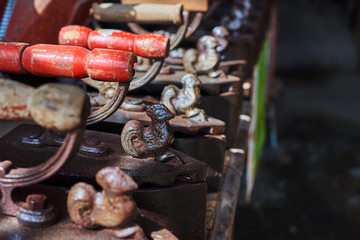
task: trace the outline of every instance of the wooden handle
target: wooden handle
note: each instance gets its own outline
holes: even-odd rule
[[[169,39],[166,37],[161,35],[149,33],[150,34],[140,34],[138,35],[120,30],[106,29],[100,29],[92,31],[90,28],[76,25],[64,26],[61,30],[60,29],[58,40],[60,44],[86,47],[90,49],[99,48],[106,48],[133,52],[137,55],[147,58],[166,58],[168,55],[170,44]]]
[[[52,83],[43,85],[37,89],[9,79],[0,79],[0,119],[17,120],[32,119],[40,125],[46,128],[62,131],[66,131],[74,129],[84,122],[89,110],[89,99],[86,93],[81,89],[77,87],[69,85]]]
[[[208,11],[208,0],[121,0],[122,5],[123,4],[134,4],[147,3],[166,4],[182,4],[185,11],[204,12]],[[214,0],[217,1],[219,0]]]
[[[123,23],[132,22],[144,24],[174,24],[178,25],[182,24],[182,12],[183,8],[181,4],[151,4],[143,3],[145,4],[128,5],[109,3],[104,3],[100,4],[94,3],[92,7],[94,19],[105,22],[114,22]]]
[[[28,72],[36,75],[52,77],[57,77],[82,78],[89,77],[95,80],[119,82],[129,82],[133,79],[134,71],[133,65],[138,60],[133,53],[123,51],[106,49],[95,49],[91,51],[82,47],[57,45],[39,44],[31,46],[25,45],[19,48],[19,43],[0,43],[0,71],[16,73],[23,73]]]

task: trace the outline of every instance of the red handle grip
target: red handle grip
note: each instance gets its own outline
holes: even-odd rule
[[[82,47],[74,46],[68,46],[41,44],[30,46],[24,43],[0,43],[0,71],[22,74],[28,72],[36,75],[54,77],[59,77],[82,78],[89,77],[95,80],[119,82],[130,82],[134,74],[134,64],[137,60],[136,56],[132,53],[128,52],[108,49],[95,49],[91,51]]]
[[[150,33],[148,34],[140,34],[138,35],[120,30],[106,29],[101,29],[92,31],[90,28],[74,25],[62,27],[59,33],[59,39],[58,37],[59,44],[66,45],[70,45],[86,47],[90,49],[99,48],[106,48],[126,51],[133,52],[137,55],[148,58],[166,58],[168,55],[170,43],[168,38],[164,36]]]

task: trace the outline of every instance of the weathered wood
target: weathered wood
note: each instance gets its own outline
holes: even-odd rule
[[[167,37],[160,35],[151,33],[138,35],[121,30],[109,29],[98,29],[93,31],[89,28],[75,25],[70,25],[62,28],[59,33],[59,44],[64,45],[80,46],[91,49],[98,48],[105,48],[133,52],[137,55],[147,58],[164,58],[168,56],[169,49],[170,45],[169,40]]]
[[[84,111],[87,111],[88,97],[84,91],[77,87],[61,84],[46,84],[37,89],[8,79],[0,79],[0,119],[15,120],[19,120],[32,119],[42,126],[47,128],[61,130],[71,130],[79,126],[84,119]]]
[[[91,51],[82,47],[76,46],[70,46],[43,44],[38,44],[30,46],[23,43],[10,42],[12,43],[0,43],[0,71],[14,73],[24,73],[28,72],[37,75],[51,77],[56,77],[81,78],[90,77],[95,80],[119,82],[131,82],[134,74],[134,64],[137,60],[136,56],[130,52],[108,49],[94,49]]]
[[[95,19],[100,21],[107,22],[114,22],[123,23],[132,22],[144,24],[174,24],[178,25],[182,24],[182,11],[183,9],[181,4],[176,4],[172,5],[168,4],[151,4],[143,3],[135,5],[125,5],[121,4],[107,3],[98,4],[94,3],[92,8],[93,10],[93,15]]]
[[[132,53],[123,51],[106,49],[95,49],[91,51],[81,47],[73,46],[52,45],[42,44],[37,44],[25,49],[21,60],[23,68],[27,71],[36,75],[45,76],[80,78],[90,77],[95,80],[123,82],[129,82],[132,80],[134,73],[133,64],[137,61],[136,56]]]
[[[206,12],[208,8],[208,0],[121,0],[122,4],[134,4],[145,3],[164,4],[175,4],[179,3],[183,5],[185,10],[189,11]]]
[[[25,74],[26,72],[22,69],[21,64],[21,54],[24,49],[30,45],[26,43],[13,43],[1,42],[0,45],[0,56],[1,60],[0,67],[0,71],[3,72],[21,74]]]
[[[28,109],[27,101],[33,92],[34,88],[30,86],[6,79],[0,79],[0,119],[15,120],[20,120],[31,119],[30,113]]]
[[[28,101],[28,107],[32,118],[40,125],[46,128],[64,131],[71,130],[79,126],[84,119],[85,113],[88,109],[87,107],[89,100],[87,94],[80,88],[69,85],[50,83],[52,84],[47,84],[40,87],[34,91]]]

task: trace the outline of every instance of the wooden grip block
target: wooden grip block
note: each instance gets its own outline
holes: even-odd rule
[[[69,85],[52,83],[43,85],[37,89],[27,85],[8,79],[0,79],[0,119],[13,120],[20,120],[31,119],[33,120],[43,127],[56,130],[63,131],[71,130],[79,126],[85,119],[89,110],[89,99],[86,93],[78,87]]]
[[[182,14],[183,8],[181,4],[148,4],[148,3],[132,5],[127,5],[111,3],[104,3],[100,4],[94,3],[92,7],[94,19],[105,22],[113,22],[124,23],[133,22],[141,24],[173,24],[178,25],[182,24]]]
[[[86,93],[78,87],[62,84],[51,83],[43,85],[34,91],[28,101],[28,106],[32,119],[40,125],[49,129],[55,129],[61,131],[66,131],[71,130],[79,126],[85,119],[89,110],[89,98]]]
[[[88,47],[89,49],[100,48],[106,48],[133,52],[137,55],[148,58],[166,58],[168,55],[170,44],[169,39],[166,37],[161,35],[149,33],[150,34],[135,34],[119,30],[107,29],[100,29],[92,31],[88,28],[74,25],[64,27],[60,30],[58,39],[60,44]]]
[[[163,4],[182,4],[184,8],[184,10],[189,11],[202,12],[206,12],[208,9],[208,0],[121,0],[122,5],[123,4],[139,4],[144,3]]]
[[[16,43],[0,42],[0,71],[3,72],[11,73],[24,74],[26,73],[22,68],[20,63],[21,55],[24,49],[30,45],[26,43]]]
[[[130,82],[134,74],[134,64],[137,60],[136,55],[130,52],[107,49],[95,49],[91,51],[83,47],[58,45],[39,44],[30,46],[22,43],[2,43],[0,46],[0,70],[5,72],[18,73],[24,73],[28,72],[37,75],[51,77],[58,77],[79,78],[91,77],[93,80],[119,82]]]
[[[20,120],[31,119],[30,113],[28,109],[27,101],[30,96],[34,90],[34,88],[30,86],[14,81],[6,79],[0,79],[0,119],[11,120]]]

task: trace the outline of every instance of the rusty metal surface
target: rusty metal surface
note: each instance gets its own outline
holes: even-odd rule
[[[102,187],[102,192],[97,192],[92,185],[82,182],[80,182],[71,187],[67,200],[67,209],[71,220],[82,227],[89,229],[95,229],[103,226],[108,231],[120,239],[127,239],[132,238],[142,240],[147,240],[141,227],[133,223],[137,215],[136,204],[132,197],[132,192],[138,188],[137,184],[133,180],[130,176],[117,167],[105,167],[97,172],[96,177],[96,181]]]
[[[237,133],[233,128],[238,125],[239,117],[239,113],[241,112],[242,104],[242,92],[239,93],[225,93],[218,96],[214,96],[208,95],[204,96],[200,106],[202,108],[210,115],[225,122],[225,131],[224,133],[226,137],[226,148],[232,147],[235,141]]]
[[[186,183],[177,183],[172,186],[164,188],[152,188],[140,189],[134,192],[134,198],[139,208],[157,213],[147,217],[151,220],[159,225],[158,229],[165,228],[170,230],[177,238],[182,239],[203,240],[205,236],[206,195],[206,183],[200,183],[194,184]],[[150,231],[140,220],[138,223],[144,228],[145,232]]]
[[[85,126],[85,120],[89,112],[89,103],[87,95],[81,90],[72,86],[60,84],[46,84],[28,94],[26,91],[18,95],[25,99],[27,98],[28,102],[25,106],[34,120],[43,126],[52,129],[67,131],[64,135],[63,144],[51,155],[41,163],[32,163],[26,167],[15,167],[12,158],[7,158],[2,155],[6,150],[1,151],[0,168],[0,188],[1,192],[0,213],[16,216],[19,223],[28,226],[45,226],[53,223],[56,216],[56,210],[50,205],[45,202],[46,196],[42,195],[30,195],[26,198],[26,202],[18,204],[13,199],[13,194],[14,189],[24,187],[38,183],[47,179],[53,175],[70,159],[74,156],[80,145]],[[16,86],[15,82],[9,80],[2,83],[13,83],[2,85],[3,88]],[[9,98],[12,104],[19,104],[19,98],[13,99]],[[78,104],[75,106],[68,106],[69,102]],[[20,157],[26,159],[25,154]],[[75,94],[77,98],[75,102],[74,98]],[[3,107],[0,111],[6,111]],[[15,92],[9,91],[13,94]],[[68,116],[70,113],[72,117]],[[53,117],[56,118],[55,122]]]
[[[208,94],[215,95],[226,92],[231,92],[236,93],[240,88],[240,78],[232,75],[227,75],[226,77],[218,78],[211,78],[205,75],[200,75],[198,76],[202,84],[200,88],[203,92]],[[181,78],[186,72],[179,70],[175,70],[170,74],[160,74],[150,83],[144,88],[150,92],[159,92],[166,86],[170,84],[174,84],[181,88],[181,81],[180,83]]]
[[[125,152],[131,156],[137,158],[143,158],[154,157],[156,161],[163,162],[167,162],[174,158],[184,165],[186,163],[179,158],[176,154],[169,149],[170,145],[174,140],[174,136],[169,123],[170,118],[171,119],[175,117],[164,104],[154,104],[146,109],[146,114],[150,117],[151,121],[150,126],[144,127],[138,120],[131,120],[126,123],[121,134],[121,143]]]
[[[211,238],[214,240],[229,239],[232,233],[233,225],[234,218],[237,205],[237,201],[240,187],[240,182],[244,165],[245,157],[245,151],[242,149],[236,149],[232,148],[234,149],[230,149],[230,161],[227,169],[223,186],[221,192],[221,199],[218,205],[217,213],[215,221],[214,228]]]
[[[199,134],[201,135],[206,134],[217,135],[223,133],[225,129],[225,123],[217,119],[208,116],[206,121],[202,121],[196,120],[189,118],[185,118],[184,115],[178,115],[169,121],[172,129],[175,133],[182,133],[190,135],[194,135]],[[119,108],[112,116],[105,120],[105,122],[113,123],[124,124],[130,120],[135,119],[146,125],[150,125],[150,118],[146,115],[145,110],[141,111],[130,111]],[[133,98],[129,97],[126,99],[133,100],[138,100],[138,103],[147,106],[159,102],[154,98],[148,96],[141,98]]]
[[[225,126],[224,122],[214,118],[210,117],[207,118],[207,121],[201,121],[193,120],[188,118],[184,118],[183,115],[180,115],[171,120],[170,119],[170,124],[174,132],[178,132],[191,135],[201,134],[207,134],[216,135],[224,133]],[[132,119],[135,119],[146,125],[150,124],[150,120],[147,116],[144,111],[139,112],[129,111],[121,109],[118,109],[112,116],[105,120],[105,122],[123,124]]]
[[[175,181],[194,182],[204,182],[207,174],[207,168],[206,164],[175,150],[171,150],[187,164],[182,164],[174,159],[166,163],[155,161],[152,157],[141,159],[134,158],[125,153],[121,146],[121,140],[119,135],[92,131],[85,131],[85,139],[91,137],[97,138],[106,144],[109,149],[108,153],[104,156],[93,156],[91,152],[86,154],[79,153],[71,162],[64,167],[56,177],[52,178],[53,182],[63,184],[69,186],[79,181],[91,183],[95,183],[95,175],[97,171],[106,166],[118,166],[132,177],[140,186],[145,183],[163,186],[167,186],[172,185]],[[59,143],[53,143],[45,144],[40,140],[40,145],[22,144],[22,138],[34,132],[39,133],[39,139],[45,130],[37,126],[29,125],[21,125],[0,139],[0,152],[2,152],[2,157],[6,159],[12,159],[15,166],[22,166],[26,167],[32,164],[40,163],[55,152]],[[28,155],[26,159],[22,158],[24,154]]]
[[[200,134],[196,135],[187,135],[179,134],[175,133],[175,139],[171,146],[174,149],[193,157],[198,160],[207,164],[208,166],[208,174],[206,180],[207,185],[208,183],[208,190],[211,192],[218,191],[220,179],[222,175],[224,160],[226,141],[225,135],[210,135],[206,134],[204,135]],[[124,124],[113,123],[107,122],[103,122],[92,126],[91,129],[98,131],[103,131],[111,133],[115,133],[119,132],[122,128]],[[82,148],[81,146],[80,152]]]
[[[225,172],[224,180],[220,194],[220,199],[217,206],[214,227],[211,233],[211,239],[222,240],[226,240],[231,239],[235,214],[236,210],[242,176],[247,148],[248,137],[251,117],[249,115],[247,107],[241,114],[239,123],[237,127],[238,136],[233,146],[235,146],[229,150],[229,160]],[[246,103],[249,107],[250,103]]]
[[[189,184],[183,183],[167,188],[152,189],[150,188],[134,192],[135,201],[138,197],[142,200],[138,203],[149,209],[137,208],[138,213],[135,222],[143,228],[145,233],[149,238],[155,233],[161,231],[165,234],[169,231],[179,239],[204,239],[204,231],[206,191],[206,184]],[[30,228],[19,225],[15,217],[0,215],[0,239],[8,240],[13,239],[25,240],[26,239],[42,240],[53,239],[88,239],[92,240],[115,239],[119,239],[114,236],[112,231],[107,231],[107,229],[88,229],[82,228],[70,221],[66,207],[67,189],[43,185],[35,185],[28,187],[22,188],[21,191],[16,190],[13,195],[17,202],[24,201],[27,196],[35,192],[39,194],[46,194],[48,197],[47,201],[51,202],[58,211],[57,221],[54,225],[43,228]],[[192,206],[188,207],[188,201],[192,201]],[[145,197],[149,197],[149,202],[144,201]],[[134,240],[139,238],[129,238]]]
[[[215,193],[207,194],[206,211],[206,232],[205,230],[206,235],[205,239],[210,239],[212,231],[214,227],[216,217],[217,209],[218,204],[220,199],[220,195],[218,191],[217,193]]]

